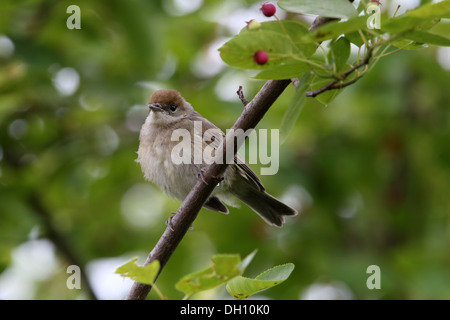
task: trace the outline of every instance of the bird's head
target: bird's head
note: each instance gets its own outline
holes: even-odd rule
[[[153,93],[150,98],[149,104],[149,108],[152,114],[153,122],[160,124],[168,124],[173,123],[187,117],[192,113],[195,112],[191,105],[183,98],[177,90],[167,89],[165,90],[159,90]]]

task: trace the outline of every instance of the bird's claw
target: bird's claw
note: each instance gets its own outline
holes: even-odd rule
[[[168,228],[170,228],[171,231],[175,231],[173,227],[171,226],[173,226],[172,221],[174,217],[177,212],[174,212],[172,211],[173,216],[170,216],[166,222],[165,223]],[[192,223],[189,229],[191,232],[194,228],[193,226]]]
[[[208,184],[205,179],[204,176],[204,170],[203,168],[201,169],[200,170],[198,174],[198,178],[200,178],[203,182],[204,184],[208,185]]]
[[[203,168],[199,170],[198,176],[207,186],[208,184],[205,179],[204,175],[204,171],[205,169]],[[219,183],[224,180],[224,177],[222,176],[218,177],[216,176],[211,177],[218,182],[216,183]]]
[[[166,226],[172,230],[173,232],[174,230],[172,226],[172,220],[174,216],[170,216],[166,222],[165,221]]]

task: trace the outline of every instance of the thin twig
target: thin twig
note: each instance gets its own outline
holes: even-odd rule
[[[358,76],[346,82],[341,82],[344,80],[351,74],[355,71],[364,66],[368,65],[372,56],[373,47],[370,47],[364,60],[351,68],[337,77],[340,80],[334,80],[330,82],[324,86],[318,89],[311,91],[307,91],[306,94],[307,97],[315,97],[320,94],[326,91],[336,89],[340,89],[352,84],[362,77]]]
[[[239,86],[239,88],[237,92],[238,95],[240,99],[244,106],[245,107],[248,103],[248,101],[246,100],[244,95],[242,86]]]

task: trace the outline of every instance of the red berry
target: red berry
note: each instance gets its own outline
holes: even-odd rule
[[[267,52],[260,50],[255,53],[253,58],[257,64],[262,65],[266,64],[268,61],[268,56]]]
[[[274,4],[266,2],[265,4],[264,2],[260,9],[262,12],[266,17],[270,17],[274,15],[276,12],[276,8]]]

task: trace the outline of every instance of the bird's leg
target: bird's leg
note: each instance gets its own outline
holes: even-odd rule
[[[198,178],[200,178],[203,182],[203,184],[204,182],[207,186],[208,184],[205,179],[204,176],[204,172],[205,168],[204,168],[200,169],[200,170],[198,174]],[[213,176],[212,178],[216,180],[217,182],[218,183],[219,183],[224,180],[224,178],[222,175],[221,177]]]
[[[172,217],[171,215],[165,223],[167,227],[169,227],[173,232],[174,230],[172,226],[172,220],[174,216],[177,213],[172,211],[171,213],[174,215]]]
[[[208,185],[208,184],[205,179],[204,176],[204,170],[206,169],[202,168],[201,168],[198,174],[198,178],[200,178],[203,182],[204,184]]]

